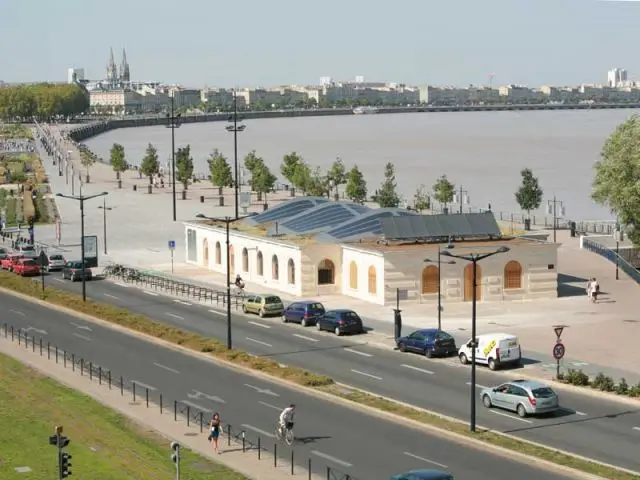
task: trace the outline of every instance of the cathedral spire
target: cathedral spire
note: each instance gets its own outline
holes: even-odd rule
[[[120,68],[120,79],[121,81],[126,83],[130,82],[130,70],[126,55],[126,51],[123,47],[122,54],[122,56]]]
[[[113,48],[110,49],[110,53],[109,60],[107,66],[107,80],[111,82],[116,82],[117,78],[117,69],[115,61],[114,53],[113,52]]]

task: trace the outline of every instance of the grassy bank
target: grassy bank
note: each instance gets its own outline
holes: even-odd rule
[[[125,417],[103,406],[89,397],[66,387],[6,356],[0,354],[0,416],[3,426],[0,430],[0,477],[4,480],[49,480],[57,477],[57,456],[55,447],[48,445],[47,440],[56,424],[64,425],[64,435],[70,438],[71,442],[67,450],[72,456],[72,478],[91,480],[152,480],[173,478],[175,470],[170,460],[168,442],[165,438],[145,430],[132,423]],[[247,480],[243,476],[194,453],[183,447],[181,463],[183,478],[191,480],[202,480],[214,478],[222,480]],[[28,466],[32,471],[26,474],[16,472],[14,468]]]

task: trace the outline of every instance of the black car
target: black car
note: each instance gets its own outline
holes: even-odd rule
[[[325,309],[322,303],[311,301],[302,301],[293,303],[286,307],[283,313],[283,321],[286,323],[290,322],[295,323],[299,323],[303,326],[315,325],[317,323],[317,319],[321,317],[325,314]]]
[[[316,326],[319,331],[325,330],[332,331],[339,336],[346,333],[352,333],[356,334],[365,333],[363,322],[356,312],[352,310],[342,309],[337,310],[330,310],[317,320]]]
[[[92,270],[85,265],[83,269],[83,263],[80,261],[68,261],[64,266],[62,270],[62,279],[69,279],[73,282],[77,280],[82,280],[84,277],[87,281],[92,279]]]

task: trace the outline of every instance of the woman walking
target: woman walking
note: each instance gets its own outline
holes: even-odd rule
[[[222,432],[222,428],[219,413],[215,412],[210,420],[209,431],[210,429],[209,438],[210,441],[213,445],[214,451],[220,454],[221,452],[219,449],[218,443],[219,437]]]

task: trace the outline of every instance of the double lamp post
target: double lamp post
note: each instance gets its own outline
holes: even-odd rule
[[[234,89],[233,96],[233,113],[228,118],[229,126],[228,124],[225,128],[228,132],[233,133],[234,141],[234,186],[235,214],[235,219],[237,220],[239,216],[239,187],[238,152],[238,134],[244,131],[246,127],[242,122],[243,118],[238,116],[237,92]]]
[[[172,154],[171,158],[172,182],[172,196],[173,218],[174,223],[177,219],[176,192],[176,176],[175,153],[175,129],[180,127],[181,114],[175,114],[175,99],[172,93],[170,100],[170,113],[166,115],[167,119],[167,128],[171,129],[171,144]]]

